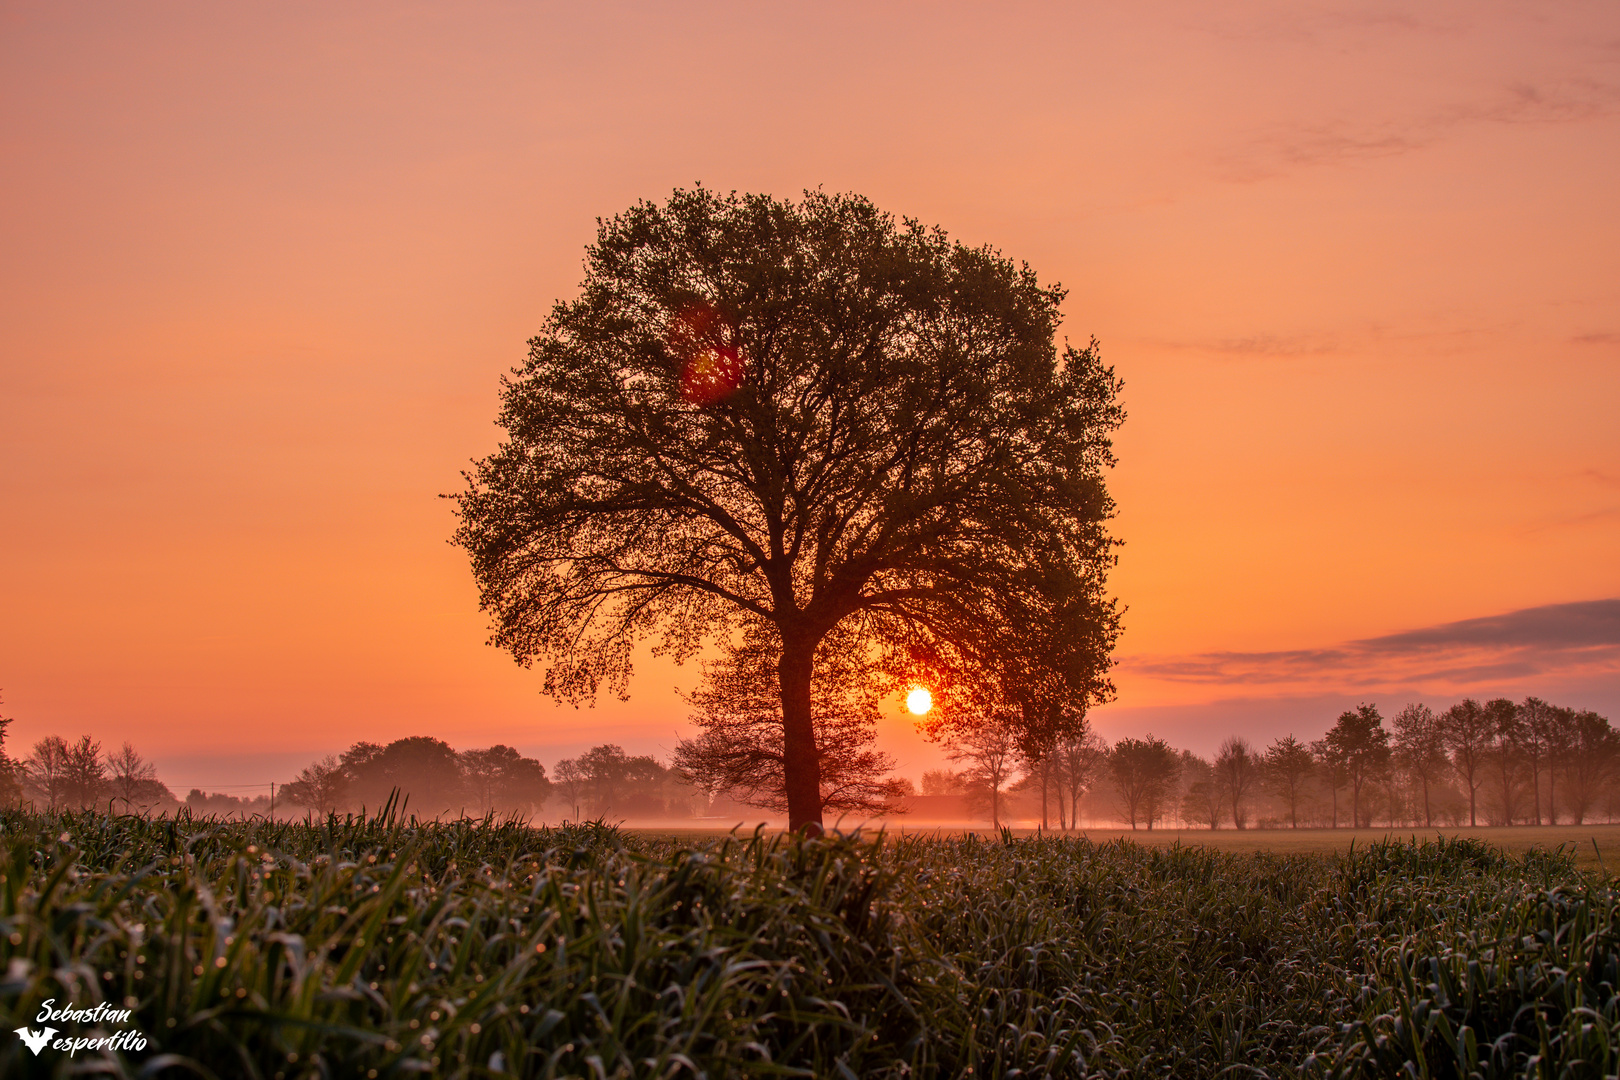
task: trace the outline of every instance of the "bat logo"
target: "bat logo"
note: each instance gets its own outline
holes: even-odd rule
[[[46,1028],[37,1033],[26,1027],[21,1027],[14,1030],[34,1054],[38,1055],[56,1033],[56,1028]]]

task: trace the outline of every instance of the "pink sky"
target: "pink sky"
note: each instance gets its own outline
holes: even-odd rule
[[[628,701],[576,713],[538,697],[538,678],[487,646],[464,556],[447,545],[459,468],[494,447],[497,383],[555,299],[572,295],[595,218],[690,183],[791,196],[808,187],[855,191],[971,243],[989,243],[1069,287],[1066,333],[1097,338],[1125,381],[1130,420],[1119,436],[1117,593],[1128,606],[1117,702],[1096,714],[1105,735],[1152,730],[1202,752],[1230,733],[1317,735],[1347,703],[1532,692],[1620,717],[1620,612],[1620,578],[1620,11],[1611,0],[1581,4],[583,5],[74,4],[0,4],[0,678],[15,754],[48,732],[134,742],[177,788],[283,781],[311,757],[364,740],[433,733],[462,748],[505,741],[550,762],[603,740],[664,754],[680,734],[695,669],[645,664]],[[940,760],[895,711],[882,735],[912,776]]]

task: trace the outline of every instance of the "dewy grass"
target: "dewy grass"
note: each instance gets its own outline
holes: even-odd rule
[[[300,824],[5,813],[0,888],[0,1076],[62,1075],[90,1066],[104,1074],[223,1077],[522,1076],[638,1077],[1287,1076],[1598,1076],[1616,1073],[1620,926],[1608,884],[1584,876],[1564,851],[1513,858],[1472,840],[1378,844],[1342,855],[1243,855],[1049,838],[1019,840],[747,837],[696,843],[621,833],[598,824],[536,830],[500,821],[421,823],[389,815]],[[44,1001],[81,1010],[103,1003],[130,1010],[128,1022],[56,1023],[62,1034],[86,1039],[136,1029],[145,1049],[33,1053],[11,1029],[34,1029]]]

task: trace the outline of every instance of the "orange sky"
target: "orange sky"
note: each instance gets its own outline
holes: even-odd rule
[[[446,544],[459,468],[494,446],[497,383],[555,298],[572,295],[596,218],[688,183],[790,196],[807,187],[847,190],[1023,260],[1069,288],[1066,332],[1096,337],[1124,379],[1130,419],[1119,437],[1117,593],[1128,606],[1117,703],[1096,714],[1105,735],[1150,729],[1204,752],[1229,733],[1317,735],[1347,703],[1530,692],[1620,715],[1620,609],[1575,605],[1620,594],[1620,8],[1613,4],[638,4],[77,4],[0,4],[0,679],[15,754],[49,732],[136,743],[179,789],[288,779],[304,761],[356,741],[435,733],[459,747],[509,742],[547,762],[606,739],[661,754],[675,742],[695,669],[646,665],[628,701],[577,713],[541,700],[536,679],[487,646],[464,556]],[[939,760],[895,712],[883,735],[912,776]],[[1449,631],[1446,625],[1546,607],[1548,611]]]

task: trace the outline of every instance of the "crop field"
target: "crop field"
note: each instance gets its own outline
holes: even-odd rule
[[[1225,852],[1286,854],[1341,853],[1352,848],[1395,841],[1419,843],[1441,839],[1470,839],[1509,853],[1522,854],[1534,848],[1564,849],[1580,868],[1604,874],[1620,871],[1620,824],[1597,823],[1580,825],[1530,826],[1328,828],[1171,829],[1142,830],[1085,828],[1068,835],[1100,843],[1122,840],[1155,847],[1199,846]],[[987,839],[997,833],[987,825],[976,829],[921,826],[902,820],[887,824],[890,834],[908,835],[959,836],[970,830]],[[1015,837],[1038,836],[1036,829],[1014,828]]]
[[[0,881],[0,1076],[82,1075],[241,1077],[865,1077],[1614,1076],[1620,1069],[1620,919],[1607,878],[1578,867],[1569,848],[1508,853],[1476,839],[1385,840],[1325,853],[1241,852],[1048,837],[669,837],[590,825],[542,829],[492,822],[421,824],[386,818],[305,824],[5,813]]]

